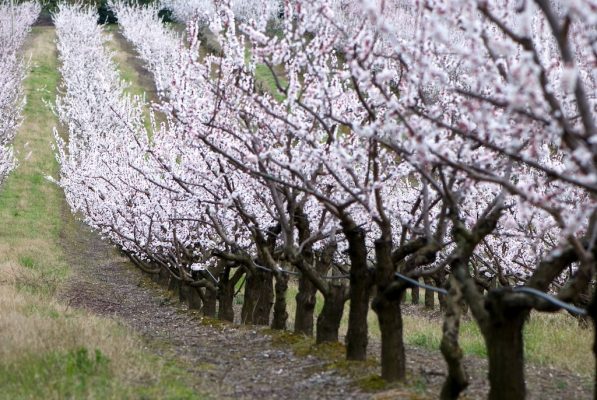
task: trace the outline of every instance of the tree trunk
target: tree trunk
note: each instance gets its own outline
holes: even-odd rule
[[[275,298],[273,318],[272,325],[272,329],[279,330],[285,330],[287,323],[288,315],[287,311],[286,296],[288,285],[289,276],[287,274],[279,273],[275,275]]]
[[[165,268],[161,268],[161,269],[158,275],[158,279],[157,283],[163,288],[167,288],[169,283],[170,278],[170,274]]]
[[[305,275],[301,275],[299,279],[299,287],[298,292],[295,298],[296,300],[295,324],[294,331],[297,333],[304,334],[309,336],[313,336],[314,316],[314,311],[316,303],[316,293],[317,291],[315,287]]]
[[[444,312],[447,308],[446,296],[440,293],[438,293],[438,300],[440,307],[440,311]],[[445,281],[446,281],[445,277],[439,276],[434,278],[433,279],[434,285],[437,287],[441,288],[445,286]]]
[[[594,289],[594,294],[593,292],[591,303],[587,306],[588,316],[592,319],[594,335],[593,347],[593,351],[595,362],[596,367],[597,365],[597,290]],[[597,400],[597,368],[594,374],[594,380],[593,399]]]
[[[298,292],[295,298],[296,300],[295,323],[294,332],[310,336],[313,336],[313,329],[314,311],[316,304],[316,295],[317,291],[315,287],[308,277],[303,274],[299,277],[299,285]],[[294,222],[298,232],[298,239],[300,243],[305,243],[311,235],[310,223],[309,219],[301,207],[294,206]],[[312,244],[308,244],[302,251],[301,255],[303,259],[307,264],[311,265],[314,260],[314,256]]]
[[[346,337],[346,356],[348,360],[357,360],[362,361],[366,360],[368,340],[368,325],[367,320],[369,309],[369,302],[371,295],[371,280],[367,264],[367,251],[365,243],[365,236],[363,230],[357,227],[355,223],[351,220],[342,220],[343,231],[348,241],[348,248],[351,265],[350,272],[350,305],[349,312],[348,329]]]
[[[429,289],[425,289],[425,295],[424,302],[425,308],[432,310],[434,309],[435,301],[435,293]],[[432,281],[428,278],[424,278],[424,283],[428,285],[433,285]]]
[[[218,319],[231,322],[234,322],[234,315],[233,302],[235,281],[230,279],[230,269],[227,265],[220,275],[220,279],[218,285],[218,298],[219,302],[218,307]]]
[[[466,302],[462,302],[461,305],[461,313],[465,315],[467,315],[469,310],[469,307],[467,303]]]
[[[521,309],[506,309],[500,303],[499,292],[494,295],[490,292],[487,299],[487,307],[490,314],[488,325],[483,331],[487,347],[489,364],[489,379],[490,385],[489,400],[521,400],[525,398],[526,392],[524,376],[524,353],[523,328],[528,311]]]
[[[403,338],[403,324],[399,299],[403,296],[400,292],[395,300],[390,299],[385,295],[385,291],[394,279],[394,266],[391,257],[391,249],[392,245],[390,240],[376,240],[375,245],[377,264],[376,280],[377,294],[373,303],[373,308],[377,314],[381,333],[381,354],[382,378],[387,381],[391,382],[404,379],[406,373],[405,352]]]
[[[265,325],[269,325],[270,315],[273,303],[273,282],[272,273],[258,269],[248,274],[246,280],[244,301],[241,313],[241,319],[243,324]]]
[[[179,296],[180,286],[180,280],[172,276],[170,276],[168,287],[168,290],[172,292],[174,296],[178,297]]]
[[[259,295],[253,317],[254,324],[259,325],[270,325],[270,321],[271,313],[274,302],[274,295],[273,274],[265,271],[261,271],[260,276],[260,286]]]
[[[203,310],[202,308],[203,315],[211,318],[215,318],[216,314],[216,309],[217,295],[216,291],[209,288],[205,288],[205,292],[203,304]]]
[[[420,300],[420,288],[417,286],[415,286],[411,288],[411,304],[416,305],[418,305]]]
[[[464,389],[468,386],[469,382],[462,362],[463,354],[458,342],[459,328],[462,309],[462,294],[459,285],[454,278],[450,282],[449,294],[446,298],[446,312],[444,317],[443,330],[443,334],[440,349],[448,367],[448,375],[442,387],[440,395],[440,400],[456,400]]]
[[[196,287],[190,287],[189,295],[188,300],[189,309],[194,310],[200,310],[202,305],[201,295],[200,293],[200,289]]]
[[[324,296],[324,302],[322,310],[317,319],[316,343],[318,344],[326,342],[338,342],[338,333],[343,313],[345,300],[346,300],[345,287],[340,284],[330,284],[328,292]]]
[[[187,303],[188,301],[189,296],[190,292],[190,286],[186,283],[181,281],[180,283],[179,296],[179,301],[182,303]]]
[[[295,320],[295,332],[301,333],[311,336],[313,331],[313,314],[317,299],[317,290],[315,286],[309,279],[307,275],[303,274],[300,279],[299,284],[299,292],[296,297],[297,301],[297,320]],[[316,259],[316,272],[321,276],[325,276],[329,271],[331,267],[333,259],[333,255],[337,248],[335,242],[327,244],[322,252],[316,258],[313,254],[307,253],[304,258],[309,265]],[[301,303],[299,308],[299,303]]]

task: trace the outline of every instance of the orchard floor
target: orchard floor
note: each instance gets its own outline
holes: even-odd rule
[[[57,241],[63,261],[68,267],[68,277],[59,287],[56,297],[66,310],[65,315],[73,310],[82,315],[98,316],[104,324],[124,325],[129,336],[139,337],[146,351],[173,365],[195,390],[208,398],[255,399],[436,399],[445,374],[444,363],[439,352],[413,347],[407,349],[408,377],[406,385],[388,385],[376,378],[379,371],[377,362],[349,363],[343,361],[341,346],[313,346],[311,339],[273,332],[263,327],[241,326],[207,319],[189,310],[133,266],[113,248],[82,224],[73,220],[61,196],[57,205],[62,221],[57,238],[45,237],[46,241]],[[567,372],[527,364],[528,397],[532,399],[591,399],[592,379]],[[463,398],[474,399],[485,398],[487,391],[485,360],[478,357],[467,357],[466,362],[472,383]],[[131,74],[133,86],[144,81],[133,75],[145,73],[118,34],[110,43],[117,53],[115,59],[120,63],[121,72]],[[49,146],[51,139],[51,126],[36,124],[38,131],[27,131],[22,134],[39,137]],[[133,393],[126,398],[188,398],[184,396],[139,395]],[[372,341],[369,354],[378,355],[379,343]],[[36,35],[53,35],[52,28],[45,28]],[[26,167],[31,162],[23,159],[22,166]],[[41,174],[56,173],[43,170]]]

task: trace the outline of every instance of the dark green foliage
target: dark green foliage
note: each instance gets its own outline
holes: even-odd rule
[[[114,24],[118,23],[117,17],[112,10],[108,7],[107,0],[91,1],[90,3],[98,4],[98,24]],[[137,0],[135,1],[130,1],[130,3],[144,5],[146,5],[154,2],[154,0]]]
[[[80,4],[97,6],[98,12],[98,24],[115,24],[118,22],[114,13],[109,9],[107,0],[89,0],[85,1],[79,1]],[[49,18],[50,14],[56,11],[60,0],[40,0],[42,7],[42,17]],[[172,22],[172,14],[170,10],[164,9],[160,11],[159,16],[166,22]],[[135,0],[129,2],[144,5],[150,4],[155,2],[155,0]],[[23,1],[17,1],[14,3],[19,3]]]
[[[98,24],[116,24],[118,21],[113,11],[107,6],[107,1],[104,0],[99,3],[98,8]]]
[[[172,11],[168,9],[161,9],[158,14],[159,18],[164,22],[166,23],[170,23],[174,22],[174,17],[173,19]]]

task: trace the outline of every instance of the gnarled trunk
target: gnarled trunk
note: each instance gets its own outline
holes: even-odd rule
[[[340,284],[330,284],[327,292],[324,296],[324,302],[322,310],[318,317],[317,322],[316,343],[318,344],[326,342],[338,342],[338,333],[344,309],[344,304],[346,300],[345,287]]]
[[[289,276],[287,274],[279,273],[275,275],[275,297],[274,310],[272,324],[272,329],[281,330],[285,330],[287,323],[288,315],[287,311],[286,296],[288,285]]]
[[[295,298],[296,302],[295,322],[294,331],[297,333],[304,334],[309,336],[313,336],[314,318],[314,311],[316,303],[316,293],[317,291],[315,287],[305,275],[301,275],[299,279],[299,285],[298,292]]]
[[[234,287],[237,280],[230,280],[230,267],[226,266],[220,275],[220,279],[218,285],[218,319],[231,322],[234,322],[234,311],[233,307],[234,291]]]
[[[523,323],[518,317],[513,320],[504,322],[497,324],[492,324],[492,332],[486,339],[489,362],[489,379],[491,387],[489,397],[490,400],[513,400],[524,399],[526,393],[524,377],[524,357],[522,331]]]
[[[169,283],[170,277],[170,273],[165,268],[161,268],[159,273],[157,282],[161,287],[166,288],[167,288]]]
[[[438,276],[434,276],[433,281],[435,286],[440,288],[445,286],[446,278],[441,274]],[[446,297],[444,294],[438,293],[438,299],[441,311],[445,311],[447,307]]]
[[[217,294],[216,290],[206,287],[204,292],[203,305],[202,311],[203,315],[208,317],[215,318],[216,314]]]
[[[417,286],[415,286],[411,288],[411,304],[416,305],[418,305],[420,300],[420,288]]]
[[[256,269],[247,275],[246,281],[243,307],[241,313],[241,319],[243,324],[265,325],[269,325],[271,309],[273,304],[273,280],[271,272]]]
[[[343,231],[348,241],[348,250],[351,263],[350,274],[350,305],[349,312],[348,329],[346,337],[346,356],[348,360],[358,360],[362,361],[366,359],[368,340],[368,329],[367,318],[369,310],[369,302],[371,295],[371,280],[367,264],[367,251],[365,243],[365,236],[363,230],[357,227],[355,223],[351,220],[342,220]]]
[[[307,275],[303,274],[299,278],[299,283],[298,292],[295,298],[296,300],[295,323],[294,332],[311,336],[313,335],[314,310],[316,303],[316,297],[317,289]],[[305,243],[309,238],[311,234],[310,222],[308,216],[304,213],[303,209],[295,204],[294,213],[294,222],[298,232],[298,239],[300,243]],[[312,244],[307,244],[303,250],[301,255],[305,263],[312,265],[314,258]]]
[[[597,367],[597,289],[594,289],[594,293],[593,293],[591,301],[587,308],[588,314],[592,321],[593,325],[593,332],[594,336],[593,347],[593,353],[595,361],[595,366]],[[597,400],[597,368],[595,373],[594,371],[594,380],[593,399]]]
[[[396,298],[389,299],[385,292],[388,287],[394,280],[394,265],[391,258],[391,247],[392,245],[390,240],[377,240],[375,245],[377,264],[376,282],[377,290],[377,294],[373,302],[373,309],[377,312],[381,334],[381,352],[382,378],[390,382],[404,379],[406,373],[405,352],[403,338],[403,324],[399,299],[401,298],[403,293],[399,293]]]
[[[200,290],[200,288],[196,287],[190,287],[188,298],[188,303],[189,309],[194,310],[200,310],[202,305],[201,295]]]
[[[301,333],[311,335],[313,324],[313,311],[316,305],[316,294],[317,292],[316,285],[304,270],[301,278],[299,292],[297,295],[297,315],[301,320],[295,327],[295,331]],[[325,276],[331,268],[333,260],[333,255],[337,248],[336,242],[329,242],[316,258],[313,254],[307,253],[303,262],[296,267],[303,268],[305,264],[311,264],[314,259],[316,262],[315,270],[318,276]],[[300,307],[298,305],[299,301],[302,303]],[[325,289],[323,295],[326,296]]]
[[[190,293],[190,287],[187,282],[182,281],[180,282],[179,293],[179,301],[182,303],[187,303]]]
[[[168,290],[171,291],[174,296],[178,297],[180,289],[181,281],[172,276],[171,275],[169,281],[168,286]]]
[[[440,400],[456,400],[464,389],[468,386],[469,382],[462,362],[463,354],[458,342],[458,339],[463,300],[461,291],[458,283],[454,278],[450,282],[449,294],[446,298],[446,312],[444,317],[443,330],[443,334],[440,349],[448,367],[448,375],[442,387],[440,395]]]
[[[502,292],[490,292],[485,303],[491,317],[482,331],[486,342],[488,354],[490,390],[488,398],[492,400],[521,400],[525,398],[526,392],[524,373],[524,353],[523,328],[528,313],[527,309],[505,307],[501,301]]]
[[[435,294],[432,290],[426,289],[425,290],[424,302],[425,308],[433,310],[435,305]],[[434,284],[430,278],[424,278],[424,283],[430,286]]]

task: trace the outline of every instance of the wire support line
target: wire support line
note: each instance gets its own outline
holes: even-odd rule
[[[580,315],[587,315],[587,310],[573,305],[560,300],[553,296],[547,294],[541,291],[536,289],[523,286],[519,286],[512,289],[515,292],[517,292],[529,294],[547,301],[555,305],[572,313]]]
[[[560,300],[555,297],[536,289],[523,286],[512,287],[513,292],[525,293],[542,299],[556,306],[578,315],[587,315],[587,310],[573,305]],[[400,273],[396,272],[395,277],[410,284],[424,289],[433,291],[444,295],[448,295],[448,291],[446,289],[433,286],[422,283],[414,279]],[[269,268],[256,264],[254,264],[256,268],[269,272],[276,273],[276,272],[294,276],[302,276],[302,272],[290,271],[278,267],[276,271]],[[351,275],[347,274],[341,275],[323,276],[322,278],[327,280],[344,279],[349,279]],[[219,283],[217,279],[207,270],[211,278],[217,283]]]
[[[573,305],[560,300],[555,297],[536,289],[523,286],[512,287],[513,292],[525,293],[542,299],[562,309],[564,309],[572,313],[580,315],[587,315],[587,310]],[[448,290],[429,285],[423,284],[414,279],[399,273],[395,273],[395,276],[399,279],[409,283],[409,284],[443,294],[447,296]]]
[[[269,268],[256,264],[254,264],[256,268],[269,272],[275,273],[276,272],[289,275],[296,276],[300,276],[304,275],[301,272],[291,271],[286,270],[281,268],[277,268],[277,270],[275,271]],[[350,275],[346,274],[345,275],[341,275],[323,276],[322,278],[327,280],[342,279],[346,279],[350,278]]]
[[[397,278],[406,282],[410,283],[412,285],[439,293],[446,295],[449,293],[446,289],[440,288],[422,283],[421,283],[416,280],[397,272],[395,274],[396,278]]]

